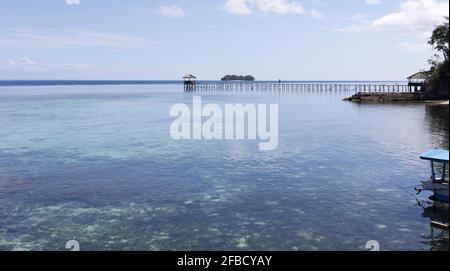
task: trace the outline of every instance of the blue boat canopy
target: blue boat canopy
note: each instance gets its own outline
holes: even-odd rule
[[[432,149],[428,151],[420,156],[421,159],[430,161],[437,162],[449,163],[449,152],[448,150],[436,149]]]

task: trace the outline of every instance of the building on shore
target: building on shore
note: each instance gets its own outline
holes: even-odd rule
[[[416,73],[407,78],[408,80],[408,85],[410,88],[411,89],[413,88],[415,93],[416,92],[421,91],[424,83],[426,81],[427,77],[425,72],[420,72]]]

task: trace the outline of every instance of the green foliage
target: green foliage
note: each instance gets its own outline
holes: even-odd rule
[[[432,96],[438,98],[449,98],[449,63],[447,59],[442,62],[437,63],[437,62],[433,63],[432,67],[428,72],[427,80],[425,83],[425,87],[428,93]]]
[[[437,26],[435,30],[433,32],[431,37],[429,41],[430,46],[431,45],[437,50],[443,54],[445,61],[448,61],[449,51],[449,17],[444,17],[447,21],[441,25]]]
[[[429,42],[434,48],[443,55],[444,59],[443,61],[439,54],[435,54],[433,58],[428,61],[431,67],[427,74],[427,79],[425,83],[426,96],[430,98],[449,98],[449,62],[448,58],[449,54],[449,19],[450,18],[446,17],[446,22],[441,25],[437,26],[433,32]]]
[[[220,80],[225,81],[253,81],[256,79],[253,76],[249,75],[244,76],[232,75],[226,75]]]

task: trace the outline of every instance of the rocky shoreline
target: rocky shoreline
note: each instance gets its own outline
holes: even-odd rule
[[[436,105],[449,105],[449,99],[428,99],[422,95],[424,93],[413,93],[415,92],[409,93],[369,93],[359,92],[348,98],[345,98],[344,101],[347,101],[363,103],[363,102],[368,103],[384,103],[407,102],[414,102],[431,104]]]
[[[348,98],[345,98],[344,101],[359,102],[402,102],[417,101],[421,101],[421,93],[415,92],[402,92],[398,93],[394,92],[375,93],[359,92]]]

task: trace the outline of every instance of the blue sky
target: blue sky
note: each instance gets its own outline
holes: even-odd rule
[[[449,2],[440,0],[203,0],[177,0],[161,1],[139,0],[47,0],[43,1],[15,0],[0,2],[0,79],[180,79],[185,73],[193,73],[201,79],[218,79],[226,74],[251,74],[262,80],[276,79],[291,80],[401,80],[418,70],[427,68],[427,60],[434,54],[426,42],[434,26],[440,23],[449,12]]]

